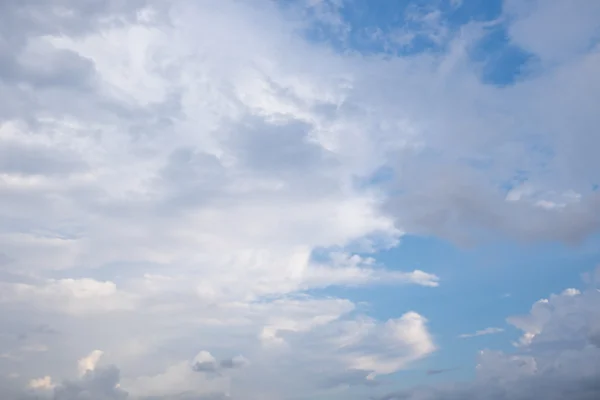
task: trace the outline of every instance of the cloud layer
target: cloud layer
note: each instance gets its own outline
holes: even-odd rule
[[[597,231],[600,225],[598,134],[600,96],[597,5],[584,1],[505,1],[498,21],[471,20],[459,27],[449,26],[438,9],[410,8],[399,31],[372,30],[345,17],[352,3],[332,0],[286,2],[107,0],[25,0],[0,3],[0,316],[4,322],[0,347],[0,389],[8,396],[53,396],[54,400],[175,399],[220,399],[349,398],[348,387],[361,399],[386,376],[405,370],[439,349],[427,315],[399,304],[393,316],[382,316],[334,290],[383,285],[434,292],[444,278],[413,265],[383,265],[376,253],[397,246],[406,234],[431,235],[462,244],[500,236],[517,240],[577,243]],[[595,323],[596,292],[590,289],[581,293],[567,292],[535,305],[530,315],[508,320],[523,332],[519,346],[554,345],[586,333],[559,353],[511,356],[487,351],[481,355],[484,373],[516,371],[514,391],[565,378],[565,391],[580,383],[591,397],[597,362]],[[481,77],[485,62],[475,58],[476,49],[495,27],[504,26],[509,42],[531,55],[530,73],[507,86],[492,85]],[[554,364],[589,366],[576,377]],[[352,47],[355,35],[370,39],[366,50]],[[582,314],[566,327],[561,310]],[[414,398],[437,396],[436,388],[408,394]],[[431,44],[421,52],[414,49],[422,38]],[[475,395],[480,384],[458,389]],[[559,40],[547,27],[561,25]],[[320,40],[316,32],[327,32],[330,40]],[[500,382],[485,390],[505,390]]]

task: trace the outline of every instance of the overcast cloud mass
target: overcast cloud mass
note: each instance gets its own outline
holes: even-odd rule
[[[591,0],[440,0],[395,2],[386,0],[0,0],[0,398],[8,400],[279,400],[328,399],[429,400],[590,400],[600,398],[600,244],[597,240],[600,227],[600,1]],[[459,252],[507,243],[533,249],[559,248],[585,258],[586,275],[532,290],[484,322],[477,319],[455,329],[440,321],[460,308],[459,297],[484,301],[457,277],[462,265],[435,269],[417,256],[411,264],[394,257],[415,237],[444,242]],[[380,293],[416,293],[424,308],[386,299]],[[519,282],[522,271],[511,260],[499,274]],[[477,348],[463,358],[452,352],[448,341]],[[564,256],[560,270],[571,271],[575,262]],[[440,313],[423,311],[426,304],[439,304]],[[546,296],[533,304],[533,293]],[[414,370],[423,376],[413,383]]]

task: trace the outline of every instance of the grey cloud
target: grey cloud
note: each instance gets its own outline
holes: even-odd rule
[[[376,398],[380,400],[529,400],[534,399],[557,400],[569,399],[576,400],[594,400],[600,398],[600,374],[586,377],[567,379],[557,374],[543,374],[545,375],[523,379],[505,384],[494,382],[487,382],[483,384],[471,385],[458,385],[434,388],[421,388],[390,394]]]
[[[248,365],[249,362],[244,357],[238,356],[236,357],[228,358],[218,361],[211,361],[197,362],[192,365],[192,369],[197,372],[200,372],[210,374],[216,374],[218,375],[224,370],[240,369]]]
[[[53,400],[120,400],[128,398],[128,393],[119,388],[120,372],[116,367],[112,366],[102,368],[98,368],[92,371],[88,371],[82,378],[76,381],[67,381],[55,388],[54,393]]]
[[[427,179],[417,182],[410,182],[402,189],[407,191],[408,195],[394,195],[389,198],[385,207],[387,211],[397,216],[399,225],[413,232],[438,235],[461,244],[471,244],[482,238],[491,239],[500,234],[528,242],[542,240],[578,243],[600,228],[600,194],[591,193],[581,202],[567,205],[560,209],[545,209],[529,203],[506,201],[506,194],[475,176],[461,169],[448,168],[427,172]],[[423,178],[425,174],[419,174],[419,179]]]
[[[219,364],[221,368],[226,369],[234,369],[241,368],[247,365],[249,363],[248,362],[245,358],[241,357],[232,357],[234,358],[225,359],[220,361]]]
[[[45,398],[40,397],[33,393],[25,393],[22,388],[20,384],[19,380],[6,377],[7,376],[0,375],[0,398],[8,400],[45,400]]]
[[[175,210],[184,210],[204,204],[210,204],[223,199],[223,190],[229,180],[226,170],[215,156],[190,147],[182,147],[172,151],[164,167],[159,173],[157,184],[165,188],[165,193],[161,208],[168,212]]]
[[[66,174],[74,172],[84,172],[87,168],[86,164],[75,155],[72,155],[62,150],[54,149],[47,147],[17,144],[18,143],[8,143],[0,141],[0,172],[34,175],[38,174],[43,175]]]
[[[79,34],[97,29],[97,24],[101,23],[102,18],[119,16],[125,18],[132,18],[141,7],[149,2],[145,0],[133,0],[124,3],[120,1],[110,0],[8,0],[0,4],[1,27],[7,38],[16,39],[24,34]]]
[[[40,324],[42,325],[38,325],[34,328],[33,328],[31,332],[36,334],[49,335],[53,335],[58,333],[58,331],[47,324]]]
[[[50,87],[83,89],[91,87],[95,71],[92,62],[69,50],[54,49],[51,45],[40,42],[30,42],[19,48],[0,47],[0,80],[8,84],[26,83],[37,89]]]
[[[136,400],[222,400],[231,399],[231,397],[224,393],[208,393],[200,394],[188,392],[176,393],[163,396],[131,396],[124,390],[120,388],[120,370],[115,366],[99,367],[92,371],[88,371],[85,375],[76,380],[71,380],[63,382],[55,387],[51,396],[51,400],[123,400],[127,399]],[[40,392],[36,393],[33,391],[24,392],[20,387],[13,382],[0,379],[0,394],[4,400],[42,400],[50,398],[45,394]]]
[[[595,332],[591,334],[590,333],[589,339],[590,343],[594,345],[599,348],[600,348],[600,332]]]
[[[35,54],[30,54],[32,61],[25,66],[16,63],[26,47],[30,38],[49,34],[80,35],[97,29],[102,20],[111,17],[131,18],[148,1],[138,0],[123,2],[108,0],[9,0],[0,3],[0,77],[7,79],[25,79],[30,78],[31,82],[63,84],[80,78],[81,71],[91,69],[91,63],[68,51],[55,51],[45,55],[44,62],[40,62],[41,58],[35,58]]]
[[[133,20],[141,8],[151,2],[144,0],[135,0],[124,2],[112,0],[8,0],[0,3],[0,89],[4,95],[0,99],[0,120],[5,119],[20,118],[34,122],[32,112],[40,109],[47,112],[53,110],[68,115],[80,113],[90,107],[95,109],[96,115],[103,107],[107,107],[94,90],[96,74],[93,62],[69,50],[56,49],[37,39],[45,35],[68,36],[75,37],[96,31],[102,26],[108,24],[124,24]]]
[[[204,362],[198,362],[192,365],[192,369],[197,372],[210,373],[216,373],[219,371],[219,367],[217,363],[213,362],[209,362],[208,361]]]
[[[227,139],[241,167],[264,174],[276,176],[288,179],[292,177],[296,180],[307,172],[305,170],[318,171],[326,167],[335,166],[335,159],[321,146],[317,143],[311,142],[310,135],[311,125],[299,120],[280,123],[270,123],[262,118],[252,117],[239,126],[232,126],[233,131]]]

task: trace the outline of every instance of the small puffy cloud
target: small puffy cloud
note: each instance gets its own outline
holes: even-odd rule
[[[30,380],[29,385],[28,383],[29,388],[33,389],[44,390],[50,390],[54,388],[55,386],[50,376],[46,376],[44,377]]]
[[[202,351],[194,357],[192,364],[192,369],[197,372],[218,374],[222,371],[241,368],[247,366],[250,361],[241,355],[217,361],[208,351]]]
[[[78,362],[78,369],[80,376],[84,375],[89,371],[94,371],[95,367],[104,353],[100,350],[95,350],[85,357],[81,358]]]
[[[197,354],[194,358],[192,362],[192,367],[195,371],[208,372],[215,372],[217,367],[217,362],[215,358],[209,352],[205,351],[201,351],[201,352]]]

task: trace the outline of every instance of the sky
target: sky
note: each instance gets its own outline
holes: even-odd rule
[[[600,256],[600,2],[591,0],[9,0],[0,3],[0,398],[8,400],[477,400],[600,399]]]

